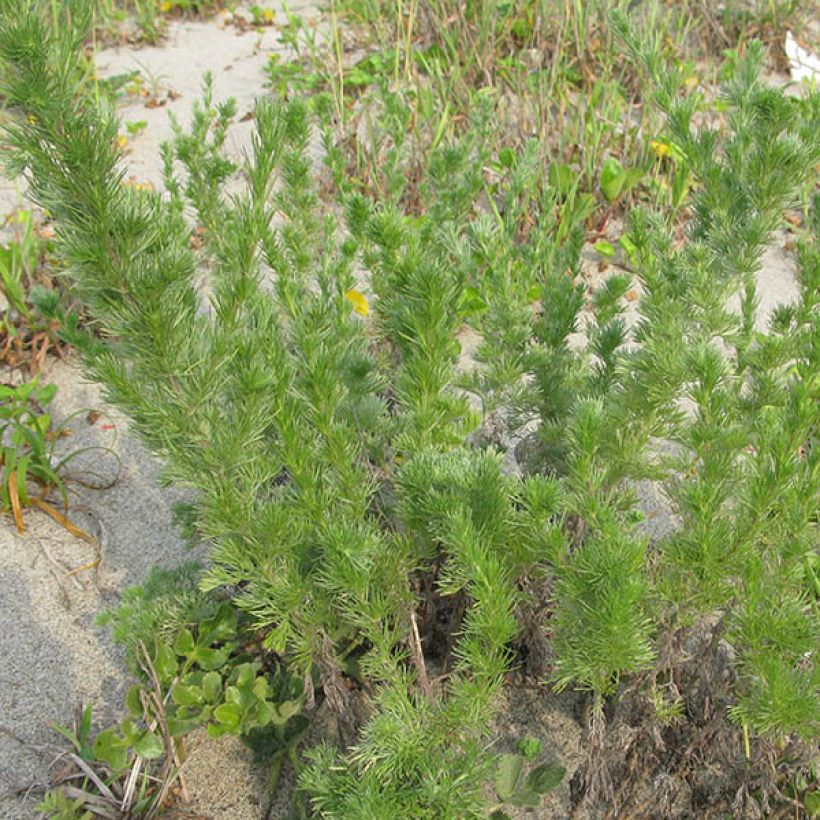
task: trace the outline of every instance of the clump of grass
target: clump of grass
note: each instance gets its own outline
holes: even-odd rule
[[[53,246],[51,227],[41,222],[32,211],[19,210],[8,217],[5,224],[13,229],[12,239],[0,248],[0,291],[7,304],[0,321],[0,361],[11,368],[26,367],[31,375],[41,368],[48,353],[63,357],[64,345],[59,336],[59,314],[64,311],[65,294],[53,277],[53,262],[50,257]]]

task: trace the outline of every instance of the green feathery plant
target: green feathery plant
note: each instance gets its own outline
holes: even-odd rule
[[[566,211],[560,169],[534,185],[539,153],[534,143],[498,157],[497,183],[483,175],[488,145],[475,135],[429,150],[418,192],[404,185],[401,117],[393,110],[396,150],[376,200],[345,178],[344,157],[332,149],[326,103],[315,101],[340,207],[327,209],[320,200],[310,153],[313,113],[303,101],[257,103],[252,148],[240,166],[228,161],[223,149],[234,106],[212,102],[209,84],[190,125],[163,148],[169,199],[123,185],[113,113],[87,91],[78,55],[91,17],[85,0],[65,3],[58,28],[35,0],[0,0],[3,94],[22,116],[6,125],[12,168],[27,175],[34,198],[53,216],[67,276],[101,331],[95,336],[70,326],[63,332],[81,349],[87,369],[164,464],[163,479],[194,491],[184,515],[193,534],[213,545],[203,590],[225,589],[263,645],[302,684],[304,707],[323,697],[339,720],[344,748],[316,747],[299,779],[321,817],[483,817],[487,781],[495,761],[487,736],[496,698],[513,663],[527,577],[547,579],[555,686],[587,689],[593,694],[591,759],[604,748],[604,703],[629,675],[652,675],[658,636],[718,616],[714,643],[724,634],[740,653],[734,717],[747,729],[780,737],[817,731],[817,584],[816,539],[817,253],[808,234],[800,248],[800,301],[775,312],[768,335],[756,326],[755,272],[772,231],[804,190],[819,158],[818,97],[792,100],[758,81],[761,49],[752,44],[725,89],[726,128],[692,128],[701,99],[616,17],[614,30],[643,58],[695,192],[687,241],[677,247],[663,218],[637,210],[628,229],[635,276],[618,272],[589,295],[580,278],[583,212]],[[478,419],[459,383],[496,406],[514,402],[511,425],[533,418],[538,424],[525,478],[504,475],[500,454],[468,445]],[[668,536],[650,543],[636,508],[638,480],[662,481],[679,521]],[[458,332],[467,318],[483,336],[477,372],[460,376]],[[590,793],[607,784],[603,764],[588,767]],[[636,319],[626,312],[632,286],[641,292]]]
[[[380,295],[378,321],[387,338],[374,359],[365,323],[354,309],[363,298],[353,274],[356,243],[341,239],[334,219],[321,214],[313,187],[307,110],[303,104],[258,103],[252,153],[244,167],[247,191],[228,197],[223,188],[231,169],[220,153],[230,106],[199,108],[189,135],[179,131],[165,154],[170,202],[123,185],[115,144],[117,128],[113,115],[78,88],[77,53],[88,26],[88,3],[66,3],[59,29],[46,26],[37,3],[5,3],[1,40],[6,97],[26,113],[7,133],[18,171],[26,171],[34,198],[54,216],[66,268],[79,296],[105,328],[100,338],[73,333],[90,374],[105,385],[107,397],[130,415],[135,431],[165,460],[164,478],[197,491],[193,512],[198,534],[214,544],[206,587],[233,587],[235,603],[265,635],[264,646],[286,657],[292,670],[304,676],[307,703],[313,700],[314,668],[324,696],[341,718],[347,712],[343,670],[351,657],[365,673],[383,711],[364,729],[362,750],[386,762],[356,784],[395,796],[410,789],[405,816],[480,803],[487,712],[509,658],[507,644],[515,633],[513,573],[501,539],[512,525],[502,516],[497,533],[478,531],[468,505],[435,536],[449,546],[452,581],[476,599],[456,649],[457,669],[446,697],[434,700],[428,679],[416,629],[410,573],[430,561],[432,535],[414,537],[384,520],[390,514],[377,492],[384,480],[366,452],[394,453],[406,464],[402,475],[423,484],[436,457],[461,440],[471,421],[465,401],[451,390],[460,282],[431,264],[436,225],[431,219],[418,226],[388,209],[375,208],[362,219],[371,249],[373,289]],[[426,727],[432,711],[441,716],[440,751],[404,769],[392,752],[393,743],[406,744],[412,726]],[[207,238],[200,251],[211,272],[207,302],[194,285],[198,265],[182,210],[191,202]],[[476,468],[471,458],[447,462],[449,479],[466,485]],[[503,482],[497,462],[486,468],[488,489]],[[342,799],[344,787],[334,783],[327,790]],[[174,175],[180,165],[186,169],[184,184]]]
[[[681,395],[692,410],[672,438],[678,448],[665,486],[681,523],[662,545],[667,591],[681,618],[723,613],[719,626],[740,651],[739,701],[731,713],[746,726],[765,734],[813,736],[820,726],[820,672],[814,653],[820,631],[812,566],[817,543],[816,501],[820,485],[816,448],[818,383],[817,335],[818,317],[817,208],[799,248],[797,274],[800,295],[796,302],[779,306],[771,315],[768,328],[760,327],[756,277],[763,251],[787,209],[800,206],[802,192],[816,181],[816,165],[820,157],[820,95],[792,100],[759,80],[763,48],[754,42],[723,90],[728,112],[728,132],[691,126],[697,99],[675,97],[669,76],[653,52],[644,57],[675,140],[699,184],[692,201],[694,216],[685,248],[653,253],[655,270],[675,282],[690,310],[679,352],[682,368]]]

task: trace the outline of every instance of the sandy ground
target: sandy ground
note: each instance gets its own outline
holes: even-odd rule
[[[134,71],[140,71],[145,97],[138,94],[124,95],[120,102],[121,132],[128,140],[125,159],[129,174],[136,182],[148,182],[158,189],[162,188],[162,163],[159,146],[173,136],[170,113],[185,127],[188,123],[194,103],[202,98],[203,82],[207,72],[212,75],[214,102],[221,102],[232,96],[237,102],[238,119],[242,120],[252,109],[255,98],[264,94],[265,68],[272,54],[280,54],[283,60],[292,58],[293,52],[279,42],[280,32],[273,27],[242,31],[230,22],[228,15],[221,15],[209,22],[184,22],[172,25],[161,46],[140,48],[122,47],[102,50],[96,58],[100,77],[110,77]],[[228,136],[227,150],[238,159],[248,146],[253,125],[249,118],[234,124]],[[307,21],[319,19],[319,13],[307,2],[288,3],[290,11],[301,15]],[[147,124],[133,136],[128,136],[128,122]]]
[[[40,513],[28,512],[26,533],[18,534],[9,518],[0,521],[0,818],[36,817],[35,800],[18,790],[47,783],[52,765],[65,744],[50,728],[51,723],[70,725],[80,704],[91,704],[99,726],[120,715],[126,678],[121,654],[94,620],[101,610],[116,603],[122,588],[141,581],[154,564],[172,566],[191,557],[170,524],[174,493],[157,486],[158,465],[128,433],[124,419],[107,411],[97,388],[85,381],[76,361],[50,362],[45,377],[59,386],[56,408],[61,418],[82,410],[72,424],[74,434],[67,446],[111,447],[121,461],[101,450],[91,451],[73,472],[89,470],[115,481],[109,489],[94,490],[72,485],[72,519],[99,539],[100,551],[78,540]],[[161,187],[160,143],[171,136],[169,111],[185,124],[200,93],[205,72],[213,71],[215,99],[236,96],[240,116],[251,108],[254,97],[263,92],[264,67],[271,53],[282,50],[275,29],[243,33],[218,21],[173,24],[161,47],[104,49],[97,62],[102,77],[138,69],[165,104],[149,108],[145,96],[124,97],[120,111],[123,123],[145,120],[147,127],[128,139],[126,162],[133,180]],[[242,820],[286,816],[281,799],[272,807],[263,776],[251,766],[247,751],[238,740],[210,741],[200,732],[190,742],[191,758],[185,773],[193,816]],[[514,693],[502,709],[500,749],[513,748],[515,740],[526,734],[543,738],[546,748],[561,749],[561,761],[572,773],[581,761],[581,730],[557,701],[533,700],[527,693]],[[761,322],[776,304],[796,298],[792,257],[783,250],[786,236],[777,236],[760,274]],[[24,202],[21,184],[7,180],[0,183],[0,213],[7,213]],[[545,818],[563,817],[569,806],[569,787],[565,784],[536,815]],[[230,133],[229,146],[238,156],[247,144],[251,125],[239,122]],[[663,500],[647,488],[645,506],[663,530]],[[290,10],[316,17],[312,6],[292,4]],[[106,411],[93,425],[85,417],[89,409]],[[65,574],[99,559],[98,567]]]

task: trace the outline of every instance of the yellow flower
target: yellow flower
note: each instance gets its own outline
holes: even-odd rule
[[[658,158],[663,158],[669,155],[671,151],[671,147],[668,143],[658,140],[652,140],[650,144],[651,148]]]
[[[119,134],[116,139],[116,144],[117,148],[121,150],[125,149],[128,143],[128,139],[124,134]]]
[[[166,13],[170,11],[172,7],[172,3],[167,0],[161,4],[160,8],[163,13]]]
[[[28,122],[33,125],[37,123],[37,119],[33,114],[29,114],[27,117]]]
[[[345,293],[345,298],[352,303],[355,312],[364,317],[369,316],[369,304],[367,298],[361,293],[355,290],[350,290]]]
[[[270,23],[274,20],[274,14],[273,10],[267,8],[262,11],[262,17],[265,22]]]

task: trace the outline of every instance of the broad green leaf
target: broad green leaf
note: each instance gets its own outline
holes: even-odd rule
[[[212,644],[217,641],[225,641],[235,636],[237,624],[237,614],[231,609],[230,605],[221,604],[217,611],[211,618],[206,620],[201,623],[199,628],[200,640],[203,643]]]
[[[630,168],[625,173],[624,181],[621,190],[621,194],[625,194],[633,188],[644,177],[645,173],[642,168]]]
[[[177,705],[184,706],[194,706],[199,705],[203,702],[204,698],[202,690],[197,687],[180,684],[176,684],[172,691],[172,699]]]
[[[165,644],[158,641],[156,645],[154,660],[153,658],[155,670],[161,683],[167,683],[174,679],[178,669],[178,664],[177,657],[173,650]]]
[[[38,389],[35,394],[36,400],[42,405],[50,403],[55,397],[57,390],[57,386],[53,384],[48,384]]]
[[[195,648],[195,643],[192,633],[187,629],[183,629],[177,636],[174,645],[174,650],[176,654],[181,656],[190,657],[194,654]]]
[[[184,718],[167,716],[167,722],[168,732],[173,737],[181,737],[187,734],[200,725],[201,721],[196,718]]]
[[[535,808],[540,805],[541,796],[536,792],[523,786],[517,789],[509,801],[513,805],[519,807]]]
[[[133,745],[139,738],[143,730],[136,725],[134,721],[129,718],[125,718],[120,725],[120,730],[124,739],[128,744]]]
[[[224,736],[227,734],[236,734],[236,729],[232,726],[227,725],[229,724],[211,722],[207,726],[207,732],[210,738],[219,738]]]
[[[287,700],[278,704],[276,708],[279,715],[286,720],[298,714],[301,710],[301,703],[296,700]]]
[[[211,703],[217,702],[220,698],[222,694],[222,678],[220,674],[214,670],[204,675],[202,682],[203,693],[206,700]]]
[[[556,788],[562,781],[566,774],[566,769],[556,763],[550,762],[541,765],[532,770],[527,776],[525,782],[525,787],[540,794],[543,794]]]
[[[156,759],[162,757],[165,752],[165,747],[161,739],[155,734],[147,730],[134,745],[134,750],[136,754],[145,759]]]
[[[242,692],[236,685],[228,685],[225,690],[225,702],[232,704],[241,704],[243,700]]]
[[[248,663],[244,663],[236,667],[236,674],[235,681],[237,686],[244,686],[253,682],[256,676],[256,668],[254,664]]]
[[[496,773],[496,788],[500,799],[506,802],[511,800],[518,786],[523,766],[524,758],[517,754],[508,753],[501,756]]]
[[[227,728],[234,729],[238,727],[241,719],[241,715],[239,707],[234,703],[224,703],[214,709],[213,715],[214,719],[223,724]]]
[[[259,699],[264,701],[268,697],[269,691],[268,681],[262,676],[258,676],[254,681],[252,689],[254,695]]]
[[[580,193],[575,198],[571,217],[573,224],[579,224],[585,221],[596,209],[597,203],[594,193]]]
[[[562,198],[567,197],[571,190],[575,182],[577,175],[570,166],[564,163],[554,163],[549,164],[548,175],[548,179],[549,185],[555,189]]]
[[[115,772],[120,772],[128,765],[129,759],[128,751],[129,743],[119,736],[115,729],[111,727],[100,732],[94,740],[93,749],[96,759],[107,764]]]
[[[130,687],[126,695],[125,702],[126,706],[131,714],[135,717],[140,717],[143,713],[143,707],[141,697],[141,693],[143,688],[140,684],[136,684]]]
[[[601,190],[607,200],[611,203],[617,199],[621,192],[626,179],[626,175],[620,161],[612,157],[608,157],[604,162],[602,168],[600,182]]]
[[[227,661],[230,656],[231,648],[227,646],[218,649],[198,647],[194,655],[194,657],[203,669],[211,671],[221,668]]]
[[[624,234],[619,238],[618,243],[624,251],[634,266],[636,262],[637,247],[634,242],[628,234]]]

